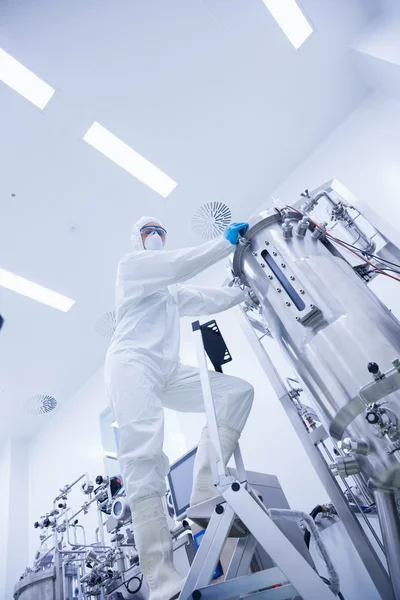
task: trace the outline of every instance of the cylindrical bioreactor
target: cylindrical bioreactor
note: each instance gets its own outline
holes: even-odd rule
[[[365,480],[377,488],[400,488],[399,437],[397,418],[400,414],[400,392],[392,381],[380,374],[391,369],[397,378],[400,350],[400,323],[378,299],[352,267],[324,237],[298,213],[290,210],[283,213],[271,208],[252,222],[250,228],[236,250],[233,265],[234,274],[255,292],[270,330],[298,374],[320,417],[332,437],[342,441],[346,456],[339,459],[338,468],[344,476],[360,471]],[[384,399],[387,404],[372,402],[375,384],[394,391]],[[359,389],[370,383],[372,388],[363,396]]]

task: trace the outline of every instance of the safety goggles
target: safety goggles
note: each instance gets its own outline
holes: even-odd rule
[[[152,225],[148,226],[143,226],[140,230],[140,234],[144,234],[147,236],[155,232],[160,236],[163,241],[165,241],[167,233],[167,232],[163,227],[155,225]]]

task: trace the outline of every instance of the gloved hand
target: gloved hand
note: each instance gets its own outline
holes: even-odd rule
[[[238,239],[239,233],[244,234],[247,230],[250,225],[246,222],[234,222],[227,226],[224,232],[224,236],[232,245],[236,245]]]

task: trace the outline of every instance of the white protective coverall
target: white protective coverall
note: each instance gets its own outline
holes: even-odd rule
[[[169,469],[168,459],[163,452],[164,430],[164,407],[183,412],[205,412],[198,369],[180,364],[179,357],[180,334],[179,317],[213,314],[227,309],[244,300],[244,292],[237,288],[206,289],[180,284],[232,253],[232,244],[223,238],[213,240],[197,247],[169,251],[144,249],[140,229],[149,223],[162,225],[155,218],[144,217],[133,227],[132,238],[134,251],[124,256],[119,263],[116,284],[116,329],[107,353],[105,372],[107,392],[119,427],[120,438],[118,455],[126,492],[131,508],[135,541],[142,571],[150,590],[149,600],[166,600],[177,598],[184,582],[173,564],[172,543],[160,497],[166,492],[165,478]],[[224,461],[228,461],[233,452],[251,409],[254,394],[252,386],[243,380],[212,371],[210,377],[219,428]],[[212,479],[208,450],[208,430],[204,428],[196,456],[191,504],[197,504],[217,495]]]
[[[164,428],[163,406],[181,412],[198,413],[205,412],[198,369],[180,364],[179,357],[180,335],[179,317],[215,314],[233,307],[244,300],[245,294],[240,288],[228,287],[217,289],[207,289],[180,284],[229,255],[234,247],[222,236],[191,249],[144,251],[139,229],[149,222],[160,222],[151,217],[143,217],[135,226],[132,232],[133,252],[124,256],[119,263],[116,284],[116,330],[108,350],[106,362],[106,386],[120,433],[119,459],[127,495],[131,504],[137,499],[166,493],[165,478],[169,470],[169,463],[163,452]],[[219,424],[239,432],[243,429],[252,405],[253,389],[250,384],[238,378],[210,371],[210,380]]]

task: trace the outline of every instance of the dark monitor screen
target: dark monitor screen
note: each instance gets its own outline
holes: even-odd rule
[[[195,456],[198,448],[194,448],[171,466],[168,478],[169,486],[176,517],[178,517],[185,513],[190,504],[190,499],[193,482],[193,471]]]

